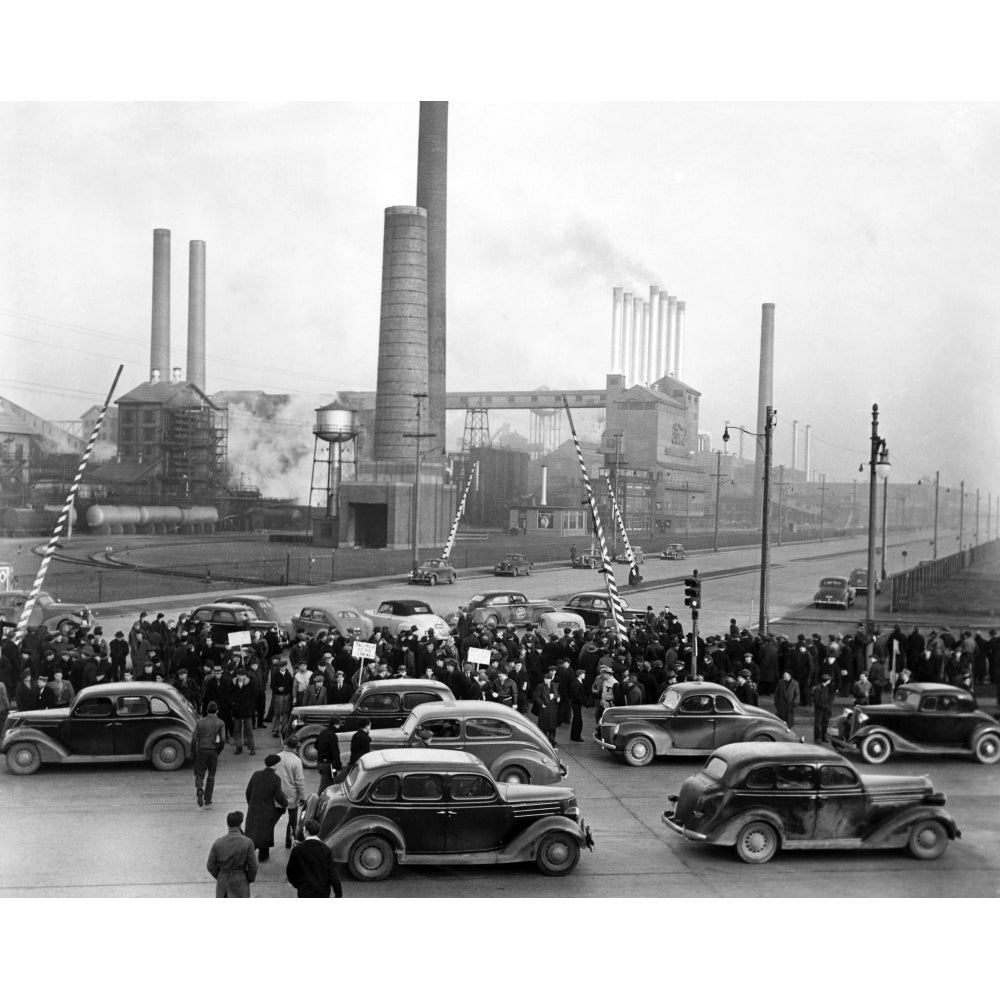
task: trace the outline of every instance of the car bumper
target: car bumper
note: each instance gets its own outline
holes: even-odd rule
[[[621,749],[614,744],[604,741],[600,736],[595,734],[593,738],[595,743],[604,749],[611,751],[615,751]]]
[[[661,817],[662,823],[674,832],[679,834],[687,839],[698,842],[703,842],[707,840],[707,835],[692,831],[678,824],[674,821],[672,812],[664,812]]]

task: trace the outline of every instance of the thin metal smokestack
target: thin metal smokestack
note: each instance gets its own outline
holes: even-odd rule
[[[648,334],[646,357],[646,383],[651,384],[655,381],[659,374],[656,368],[656,347],[657,343],[656,332],[656,311],[659,295],[659,287],[651,284],[648,307],[649,311]]]
[[[542,465],[541,469],[542,473],[541,498],[541,506],[547,506],[547,471],[548,473],[547,465]]]
[[[633,296],[631,292],[623,292],[623,299],[621,321],[622,327],[621,336],[622,344],[621,348],[622,366],[622,371],[625,377],[626,388],[631,383],[632,345],[632,332]]]
[[[806,425],[805,432],[805,482],[811,481],[811,475],[812,471],[811,462],[811,425]]]
[[[162,372],[170,369],[170,229],[153,229],[153,272],[150,371],[157,370]]]
[[[668,308],[668,294],[666,290],[661,290],[658,295],[657,332],[657,351],[656,374],[657,379],[668,373],[667,352],[667,331],[666,327]]]
[[[752,516],[752,525],[757,528],[761,527],[765,452],[764,432],[767,418],[766,413],[768,407],[773,405],[774,322],[775,303],[763,303],[762,309],[757,421],[755,431],[757,435]]]
[[[203,391],[206,389],[206,358],[205,335],[206,293],[206,253],[205,242],[201,240],[192,240],[189,244],[189,281],[188,304],[187,359],[187,380]]]
[[[641,338],[641,300],[633,296],[631,322],[631,337],[628,385],[635,385],[639,379],[638,357]]]
[[[649,378],[647,363],[648,357],[648,347],[650,331],[650,320],[649,303],[644,300],[642,302],[642,334],[639,361],[640,371],[639,381],[643,384],[648,386]]]
[[[612,327],[610,373],[615,374],[621,374],[621,327],[622,287],[613,287]]]
[[[793,420],[792,425],[792,438],[791,461],[791,467],[793,471],[797,468],[797,455],[798,433],[798,420]]]
[[[669,374],[676,377],[676,296],[668,296],[668,303],[667,326],[667,366]]]
[[[434,443],[442,450],[445,446],[446,389],[446,258],[448,102],[421,101],[419,114],[418,159],[416,204],[427,211],[428,390],[428,430],[436,435]]]
[[[682,300],[678,300],[676,304],[676,316],[675,320],[676,328],[676,376],[678,380],[683,381],[683,359],[684,337],[684,325],[686,309],[686,303]]]

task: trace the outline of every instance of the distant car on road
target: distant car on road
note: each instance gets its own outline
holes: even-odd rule
[[[660,554],[660,559],[671,560],[685,560],[686,554],[683,546],[679,543],[669,543]]]
[[[598,553],[588,552],[572,557],[571,564],[573,568],[597,569],[603,565],[602,557]]]
[[[542,607],[551,607],[551,603],[546,599],[529,599],[522,592],[503,591],[487,591],[473,596],[464,606],[471,621],[477,625],[484,624],[490,627],[499,625],[528,626],[535,620],[535,612]]]
[[[643,564],[645,560],[645,556],[642,548],[638,546],[632,546],[632,551],[637,565]],[[615,563],[626,564],[630,563],[627,553],[623,551],[617,554],[614,559]]]
[[[31,631],[43,625],[51,632],[57,632],[61,626],[65,624],[74,628],[84,627],[89,629],[95,622],[95,614],[85,605],[57,601],[46,591],[38,591],[27,626]],[[12,626],[17,626],[29,598],[31,591],[23,590],[0,591],[0,619]]]
[[[973,693],[960,688],[938,683],[908,683],[897,687],[892,703],[849,707],[828,727],[832,745],[841,751],[858,750],[868,764],[882,764],[895,752],[935,755],[974,756],[980,763],[994,764],[1000,761],[1000,724],[996,718],[979,708]]]
[[[494,567],[494,576],[507,575],[517,576],[524,575],[531,575],[533,564],[524,554],[509,553],[502,557]]]
[[[822,577],[813,599],[813,604],[818,607],[835,606],[847,609],[854,603],[856,593],[846,577],[834,576]]]
[[[934,860],[944,853],[950,840],[961,837],[956,822],[944,808],[945,795],[935,792],[928,777],[860,775],[844,757],[828,749],[811,745],[737,743],[720,749],[711,756],[702,771],[684,780],[678,794],[669,795],[662,822],[684,838],[708,844],[734,847],[740,859],[748,863],[766,863],[781,849],[907,849],[918,860]]]
[[[375,610],[365,610],[364,614],[371,620],[375,628],[389,628],[392,635],[410,631],[415,628],[420,635],[430,630],[438,638],[448,638],[451,634],[449,626],[442,617],[434,613],[429,604],[425,602],[412,600],[393,600],[382,601]]]
[[[174,687],[162,683],[141,681],[93,685],[79,692],[68,707],[10,713],[0,746],[10,772],[21,775],[34,774],[44,763],[87,764],[150,760],[156,769],[166,771],[178,770],[190,755],[191,741],[197,719],[187,702]]]
[[[457,578],[457,574],[449,560],[435,558],[422,561],[418,567],[409,573],[409,583],[425,583],[432,586],[441,583],[454,584]]]
[[[606,709],[602,715],[594,741],[606,750],[622,753],[626,763],[636,767],[650,764],[655,756],[704,756],[723,745],[744,741],[779,742],[802,742],[800,738],[779,718],[766,710],[740,702],[733,693],[723,686],[706,682],[690,681],[669,686],[655,705],[618,706]]]
[[[352,607],[327,605],[322,607],[316,606],[309,606],[302,608],[298,615],[290,619],[293,632],[303,631],[315,635],[322,631],[334,631],[345,639],[365,641],[372,635],[374,628],[372,620]]]
[[[363,882],[387,879],[397,864],[458,865],[533,862],[544,875],[568,875],[578,864],[581,848],[594,844],[588,827],[582,821],[574,790],[555,785],[538,786],[495,782],[485,765],[470,753],[447,750],[397,750],[369,752],[356,762],[342,783],[329,786],[321,796],[310,796],[302,812],[302,824],[314,817],[320,824],[319,837],[332,849],[334,860],[347,865],[352,875]]]
[[[851,571],[849,579],[849,586],[853,588],[856,595],[867,594],[868,590],[868,573],[867,569],[861,568],[857,568]],[[882,583],[875,573],[875,594],[881,593],[882,588]]]

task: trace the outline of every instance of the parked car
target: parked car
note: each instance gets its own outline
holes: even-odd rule
[[[197,719],[187,702],[173,687],[162,683],[141,681],[94,685],[81,690],[67,707],[10,713],[0,746],[10,772],[22,775],[34,774],[43,763],[101,763],[150,760],[156,769],[166,771],[179,769],[191,753],[191,740]]]
[[[586,630],[586,624],[583,618],[577,613],[563,610],[557,610],[554,605],[547,605],[534,609],[533,614],[534,631],[542,633],[547,639],[553,635],[562,636],[567,628],[574,632]]]
[[[683,546],[679,543],[669,543],[660,554],[660,559],[673,560],[685,560],[686,554]]]
[[[831,606],[837,606],[846,609],[854,603],[855,597],[855,591],[850,585],[846,577],[832,576],[822,577],[813,599],[814,605],[818,607]]]
[[[189,617],[191,622],[209,626],[212,645],[218,648],[230,648],[231,634],[241,632],[249,632],[252,638],[254,632],[262,633],[272,630],[277,631],[279,640],[288,643],[287,634],[276,621],[259,620],[246,605],[217,602],[200,606],[194,609]]]
[[[638,546],[632,546],[632,551],[637,565],[643,564],[645,560],[645,556],[642,548]],[[630,561],[627,553],[623,551],[615,555],[614,562],[627,565]]]
[[[310,606],[302,608],[298,615],[291,619],[292,634],[302,631],[316,635],[321,631],[335,632],[345,639],[365,641],[373,634],[374,628],[372,620],[352,607],[336,605]]]
[[[283,622],[271,599],[261,595],[249,594],[228,595],[215,598],[215,603],[233,603],[245,606],[252,611],[253,615],[257,620],[273,622],[277,625],[283,642],[287,644],[289,635],[289,627],[287,622]]]
[[[427,702],[416,706],[400,728],[382,729],[372,733],[372,750],[391,750],[409,748],[460,750],[473,754],[487,766],[494,779],[501,782],[548,784],[559,782],[568,772],[558,753],[534,722],[514,709],[503,705],[475,700],[460,700],[451,702]],[[342,740],[342,751],[349,748],[349,735]]]
[[[488,591],[475,595],[463,606],[474,624],[494,627],[498,625],[529,626],[535,618],[535,610],[545,607],[551,607],[551,602],[546,599],[530,599],[520,592],[502,591]]]
[[[310,796],[302,813],[301,824],[314,817],[320,822],[320,838],[331,848],[335,861],[346,864],[352,875],[360,881],[380,881],[390,876],[396,864],[457,865],[533,862],[544,875],[568,875],[578,864],[581,848],[594,845],[588,826],[583,822],[573,789],[556,786],[535,786],[495,782],[485,765],[469,753],[446,750],[397,750],[370,752],[354,764],[343,783],[330,785],[321,796]]]
[[[382,602],[375,610],[364,610],[364,615],[371,620],[375,628],[388,628],[394,636],[414,629],[421,634],[432,631],[436,638],[448,638],[452,632],[443,618],[433,612],[430,606],[425,602],[408,600],[388,600]]]
[[[76,628],[83,627],[88,629],[96,623],[94,612],[85,605],[58,601],[45,591],[39,591],[26,626],[32,631],[44,625],[50,632],[58,632],[63,624]],[[31,592],[23,589],[0,592],[0,619],[12,627],[18,625]]]
[[[863,568],[857,568],[851,571],[849,579],[849,586],[853,588],[856,595],[867,594],[868,590],[868,570]],[[882,588],[882,582],[875,573],[875,594],[881,593]]]
[[[575,556],[571,558],[571,564],[573,568],[596,569],[602,567],[603,563],[601,555],[595,552],[586,552]]]
[[[840,717],[832,722],[828,730],[832,745],[842,751],[859,750],[864,760],[872,765],[886,762],[893,752],[939,755],[973,756],[981,763],[994,764],[1000,761],[1000,724],[995,717],[978,707],[975,697],[969,690],[938,683],[907,683],[897,687],[892,703],[848,707]]]
[[[563,607],[563,611],[574,613],[583,619],[587,628],[613,627],[613,615],[610,600],[606,591],[595,592],[583,592],[572,596]],[[623,614],[627,624],[631,622],[644,620],[644,613],[630,608],[625,597],[620,597]]]
[[[511,575],[516,577],[522,575],[530,575],[534,564],[523,554],[510,553],[505,555],[497,563],[494,568],[494,576],[507,575]]]
[[[332,719],[336,720],[338,732],[352,735],[366,719],[371,721],[373,731],[400,727],[418,705],[428,702],[455,702],[454,695],[447,686],[435,680],[423,679],[397,679],[363,683],[359,686],[348,703],[294,707],[291,712],[290,731],[300,739],[299,755],[306,767],[316,767],[315,739]]]
[[[845,758],[826,748],[808,745],[738,743],[714,752],[702,771],[684,780],[679,793],[670,795],[662,820],[673,832],[700,843],[734,847],[741,861],[760,864],[771,860],[779,849],[897,849],[906,847],[920,861],[940,858],[950,841],[961,835],[953,817],[944,809],[945,795],[935,791],[928,777],[860,775]]]
[[[457,574],[449,560],[435,558],[422,561],[417,568],[411,571],[408,579],[410,583],[426,583],[433,586],[440,582],[454,584],[457,578]]]
[[[634,766],[646,766],[657,756],[704,756],[721,746],[741,741],[801,742],[801,738],[775,715],[761,708],[740,702],[733,693],[723,686],[706,682],[688,681],[669,686],[655,705],[618,706],[606,709],[601,718],[594,740],[604,749],[622,753],[626,762]]]

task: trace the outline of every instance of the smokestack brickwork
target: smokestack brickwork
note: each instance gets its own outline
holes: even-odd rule
[[[374,444],[374,456],[377,461],[409,461],[415,458],[415,441],[402,435],[417,433],[416,404],[413,393],[429,393],[428,338],[428,273],[427,212],[421,207],[397,206],[385,209],[382,282]],[[424,439],[423,447],[431,447],[430,439]]]
[[[153,273],[150,371],[157,369],[161,372],[168,372],[170,365],[170,229],[155,229],[153,233]]]
[[[446,259],[448,102],[420,102],[418,145],[418,161],[416,203],[427,212],[426,234],[428,325],[428,430],[436,435],[435,441],[427,440],[428,446],[435,444],[441,449],[445,448],[446,386]]]
[[[192,240],[189,244],[188,338],[187,343],[187,380],[205,392],[206,382],[205,320],[206,310],[206,255],[205,242],[201,240]]]

